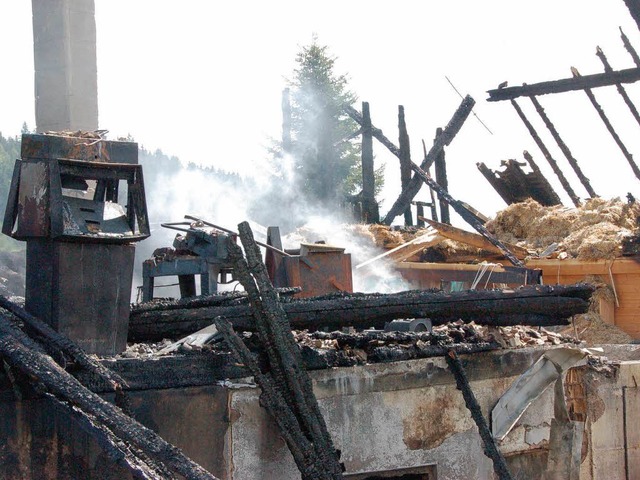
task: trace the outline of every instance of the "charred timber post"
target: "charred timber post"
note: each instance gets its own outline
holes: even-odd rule
[[[564,141],[563,141],[555,127],[548,117],[544,109],[539,102],[536,97],[532,96],[530,98],[536,110],[567,160],[571,166],[591,198],[597,197],[597,195],[591,186],[589,180],[582,171],[577,161]]]
[[[238,270],[238,278],[247,291],[253,314],[259,329],[259,336],[266,348],[270,366],[277,383],[285,387],[287,392],[284,396],[291,409],[296,415],[304,432],[309,438],[319,458],[322,471],[326,472],[326,476],[321,478],[342,479],[342,468],[312,388],[312,382],[303,364],[299,348],[293,336],[289,322],[280,302],[276,291],[271,283],[259,249],[255,241],[250,226],[246,221],[238,225],[239,234],[245,253],[245,262],[238,246],[232,243],[228,244],[229,254],[234,264],[234,271]]]
[[[390,140],[385,136],[381,130],[371,125],[371,132],[372,136],[378,140],[382,144],[394,155],[398,158],[400,158],[400,151],[398,147]],[[364,127],[364,120],[362,115],[358,111],[348,104],[344,104],[343,107],[344,111],[355,121],[361,126]]]
[[[587,88],[583,89],[589,99],[614,140],[627,160],[637,178],[640,179],[640,170],[635,162],[631,153],[629,152],[610,122],[603,109],[597,101],[592,91]],[[572,67],[571,70],[573,75],[577,78],[581,78],[580,74],[576,68]]]
[[[517,258],[504,244],[488,231],[480,221],[459,201],[452,197],[425,172],[419,167],[412,162],[412,168],[416,174],[415,178],[417,177],[436,191],[441,201],[445,201],[470,225],[494,245],[500,249],[508,260],[515,266],[524,267],[524,263]]]
[[[625,88],[620,84],[616,84],[616,88],[618,92],[629,109],[632,115],[640,125],[640,114],[632,101],[627,93]],[[613,70],[607,58],[602,49],[598,46],[596,50],[596,54],[601,61],[603,65],[605,72],[611,73]]]
[[[628,38],[623,31],[621,27],[620,26],[621,38],[623,43],[626,50],[628,51],[637,67],[640,67],[640,57],[637,53],[633,46],[631,44]]]
[[[146,454],[188,479],[216,480],[215,477],[184,455],[182,451],[167,442],[154,432],[123,413],[121,409],[103,399],[86,388],[48,356],[41,352],[28,336],[12,325],[5,315],[0,315],[0,355],[9,365],[25,375],[35,383],[42,386],[57,399],[74,406],[91,416],[121,439],[138,447]]]
[[[419,169],[427,170],[434,161],[439,153],[443,148],[451,143],[472,111],[475,101],[471,96],[467,95],[463,100],[442,133],[435,141],[433,145],[421,164]],[[390,225],[397,216],[404,212],[420,189],[423,183],[421,179],[418,175],[414,175],[409,184],[401,193],[396,201],[387,214],[384,219],[384,224]],[[412,161],[412,169],[417,166]]]
[[[399,136],[400,158],[400,168],[401,190],[405,190],[411,179],[411,167],[410,140],[407,130],[404,111],[404,108],[401,104],[398,108],[398,122]],[[405,226],[412,226],[413,222],[410,206],[404,212]]]
[[[448,191],[448,183],[445,158],[445,152],[443,148],[437,155],[434,163],[435,167],[435,178],[437,183],[446,191]],[[441,222],[445,224],[450,224],[449,204],[441,198],[439,200]],[[442,133],[442,128],[438,128],[436,131],[436,140]]]
[[[511,100],[511,103],[514,108],[535,142],[543,154],[545,158],[553,170],[568,195],[577,208],[581,205],[580,201],[566,178],[544,143],[543,143],[532,124],[531,124],[518,104],[515,100]]]
[[[248,369],[261,390],[260,403],[270,414],[278,426],[281,434],[286,442],[303,479],[308,480],[324,478],[322,472],[318,470],[317,466],[319,462],[317,455],[311,443],[303,433],[296,417],[285,400],[282,393],[270,375],[262,373],[257,362],[242,340],[235,332],[230,323],[219,316],[215,321],[215,325],[238,362],[242,363]]]
[[[430,205],[432,220],[438,221],[438,215],[437,211],[436,198],[433,189],[429,188],[429,192],[431,201]],[[426,144],[423,138],[422,142],[424,157],[425,160],[427,156]],[[430,170],[428,167],[425,171],[430,174]]]
[[[640,68],[633,68],[614,72],[610,74],[604,73],[589,75],[577,78],[570,78],[533,84],[525,85],[518,87],[507,87],[488,91],[489,95],[488,101],[496,101],[511,100],[523,96],[538,96],[546,94],[559,93],[614,85],[618,83],[633,83],[640,80]]]
[[[512,478],[507,466],[505,458],[499,450],[492,435],[488,425],[480,407],[470,386],[465,372],[461,362],[454,350],[449,350],[445,356],[446,361],[456,381],[457,389],[461,391],[466,405],[470,413],[478,428],[480,436],[484,445],[484,452],[487,457],[492,460],[494,471],[500,480],[511,480]]]
[[[637,0],[624,0],[625,3],[631,15],[639,29],[640,29],[640,2]]]
[[[369,105],[369,102],[362,102],[362,116],[363,120],[362,129],[362,179],[363,183],[362,196],[362,220],[366,223],[377,223],[379,219],[378,207],[375,198],[375,185],[374,164],[372,140],[372,128]]]

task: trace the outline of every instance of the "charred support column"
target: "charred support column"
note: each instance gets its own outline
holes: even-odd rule
[[[565,156],[590,196],[592,198],[597,196],[590,184],[589,180],[583,173],[577,161],[573,156],[571,152],[560,136],[555,127],[546,114],[545,110],[538,101],[536,97],[532,96],[530,98],[535,108],[538,113],[556,142],[558,146]]]
[[[448,191],[448,182],[446,169],[445,154],[444,150],[441,150],[436,157],[434,161],[436,182],[446,191]],[[442,199],[439,200],[441,222],[445,224],[450,224],[449,205]],[[442,128],[438,128],[436,131],[436,140],[442,133]]]
[[[423,170],[427,170],[434,161],[438,153],[453,140],[470,114],[476,101],[470,96],[466,96],[461,103],[440,136],[435,140],[434,144],[419,167]],[[401,193],[396,201],[383,220],[386,225],[390,225],[397,216],[403,213],[420,189],[423,181],[415,174],[409,184]],[[412,163],[412,170],[416,164]]]
[[[624,0],[625,3],[632,17],[636,23],[639,29],[640,29],[640,1],[636,0]]]
[[[410,165],[411,161],[410,146],[410,141],[407,130],[404,112],[404,108],[401,104],[398,108],[398,121],[399,137],[400,159],[400,166],[401,188],[403,191],[407,187],[411,179],[411,169]],[[407,207],[404,213],[405,225],[410,226],[413,224],[412,216],[410,207]]]
[[[635,162],[631,153],[629,152],[610,122],[604,111],[597,101],[592,91],[588,88],[583,89],[589,99],[614,140],[622,152],[631,167],[633,172],[638,179],[640,179],[640,170]],[[575,78],[581,78],[580,74],[576,68],[572,67],[571,71]]]
[[[580,206],[580,201],[566,178],[544,143],[543,143],[532,124],[531,124],[518,104],[515,100],[511,100],[511,103],[535,142],[538,146],[561,183],[566,192],[576,207]]]
[[[95,11],[94,0],[32,0],[34,48],[36,129],[40,132],[55,131],[97,130],[98,125],[96,40]]]
[[[368,102],[362,102],[362,177],[363,181],[362,200],[362,219],[367,223],[377,223],[379,219],[378,206],[375,200],[375,183],[372,138],[372,126]]]

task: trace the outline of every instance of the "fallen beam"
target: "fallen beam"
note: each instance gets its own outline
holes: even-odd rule
[[[509,291],[475,291],[446,293],[420,290],[388,294],[336,294],[330,296],[279,301],[293,329],[319,329],[324,326],[338,329],[348,326],[365,328],[382,327],[391,320],[405,318],[430,318],[434,325],[460,320],[481,324],[502,326],[517,325],[549,326],[567,324],[570,316],[588,311],[588,301],[594,290],[590,285],[580,284],[571,286],[531,286]],[[254,331],[256,327],[249,305],[232,306],[134,313],[130,316],[129,341],[154,341],[189,334],[207,326],[218,316],[222,316],[230,322],[236,330]]]
[[[586,88],[590,89],[607,86],[611,86],[621,83],[633,83],[640,80],[640,68],[632,68],[608,73],[603,73],[588,75],[577,78],[569,78],[514,87],[507,87],[488,91],[489,96],[488,101],[496,101],[511,100],[523,96],[535,96],[572,91],[582,90]]]
[[[86,388],[37,347],[29,337],[12,324],[7,315],[0,315],[0,355],[10,366],[28,377],[31,382],[42,387],[57,399],[81,410],[95,419],[100,425],[109,429],[116,437],[137,447],[153,459],[158,461],[177,473],[188,479],[216,480],[215,477],[187,457],[177,448],[164,440],[154,432],[128,416],[118,407],[106,401]]]

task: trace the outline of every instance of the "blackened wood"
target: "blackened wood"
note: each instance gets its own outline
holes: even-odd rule
[[[363,185],[361,198],[362,204],[362,220],[366,223],[377,223],[379,220],[378,206],[375,197],[375,186],[374,163],[372,139],[372,126],[369,106],[369,102],[362,102],[362,116],[363,120],[362,131],[362,150],[361,154],[362,162],[362,179]]]
[[[537,96],[547,94],[558,93],[581,90],[585,88],[594,88],[614,85],[617,83],[633,83],[640,80],[640,68],[632,68],[614,72],[610,74],[606,73],[594,74],[581,77],[577,77],[520,86],[521,87],[509,87],[491,90],[488,91],[489,95],[488,101],[498,101],[509,100],[524,96]]]
[[[20,306],[0,295],[0,306],[12,314],[24,323],[24,328],[27,333],[38,341],[55,357],[59,357],[58,350],[68,356],[78,367],[92,374],[106,385],[110,391],[115,392],[118,405],[128,411],[128,401],[123,393],[123,388],[127,387],[126,383],[119,375],[105,367],[89,355],[70,339],[56,332],[48,325],[29,313]]]
[[[534,141],[541,151],[562,185],[568,195],[576,207],[580,207],[581,203],[556,161],[540,138],[532,124],[529,121],[520,107],[515,100],[511,100],[512,105],[532,137]]]
[[[588,311],[588,300],[594,288],[585,285],[571,286],[530,286],[513,292],[491,291],[452,292],[410,291],[391,294],[337,294],[325,297],[280,301],[293,329],[319,329],[323,327],[340,328],[348,326],[365,327],[383,327],[386,322],[400,318],[429,318],[437,325],[460,319],[467,322],[501,325],[533,324],[539,326],[566,324],[570,316]],[[185,335],[210,325],[218,315],[230,321],[236,330],[255,330],[256,326],[249,307],[242,305],[231,307],[213,307],[194,309],[144,312],[131,316],[129,333],[131,341],[145,341]]]
[[[434,191],[429,186],[429,192],[431,201],[430,205],[432,220],[439,221],[439,217],[437,212],[436,197]],[[422,142],[424,158],[425,160],[427,156],[426,144],[423,138]],[[426,170],[430,175],[430,169],[428,168]]]
[[[640,57],[637,53],[633,46],[631,44],[628,38],[623,31],[621,27],[620,26],[621,38],[622,40],[626,50],[628,51],[637,67],[640,67]]]
[[[400,157],[400,168],[401,190],[404,190],[408,185],[411,179],[411,169],[410,165],[411,161],[410,146],[410,139],[407,130],[404,111],[404,108],[401,104],[398,108],[398,123],[399,135]],[[405,226],[412,226],[413,222],[410,206],[404,211]]]
[[[390,140],[385,136],[381,130],[371,125],[371,135],[375,138],[383,145],[394,155],[400,159],[400,151],[398,147]],[[362,115],[355,109],[351,106],[346,103],[343,107],[344,111],[355,121],[362,127],[364,128],[364,120]]]
[[[260,399],[260,404],[266,409],[278,426],[281,434],[288,446],[303,479],[308,480],[327,478],[326,473],[318,469],[319,460],[312,444],[303,432],[296,416],[285,399],[282,391],[274,381],[269,374],[263,374],[257,362],[247,347],[234,331],[230,323],[220,317],[215,320],[216,327],[223,337],[225,342],[237,360],[246,366],[261,390]]]
[[[618,92],[629,109],[632,115],[636,121],[640,124],[640,114],[632,101],[626,91],[623,85],[619,83],[615,85]],[[596,54],[601,61],[606,72],[611,73],[613,70],[607,58],[602,49],[598,46],[596,50]]]
[[[505,256],[512,264],[520,267],[524,267],[523,262],[516,257],[505,245],[486,229],[482,223],[475,214],[468,209],[463,203],[453,198],[432,179],[429,175],[412,162],[412,168],[416,174],[416,177],[419,178],[437,192],[440,199],[445,201],[470,225],[479,233],[502,251]]]
[[[484,445],[484,452],[487,457],[492,460],[494,471],[500,480],[511,480],[512,478],[507,466],[505,458],[499,450],[491,433],[490,429],[486,420],[471,388],[462,364],[454,350],[449,350],[445,358],[449,367],[455,378],[457,387],[462,393],[465,403],[472,417],[478,428],[480,436]]]
[[[43,354],[28,336],[12,325],[6,315],[0,315],[0,354],[11,366],[29,377],[34,384],[40,385],[59,400],[68,403],[94,417],[98,423],[109,429],[117,437],[124,441],[135,445],[151,457],[188,479],[212,479],[216,478],[186,456],[177,448],[164,440],[154,432],[123,413],[121,409],[103,399],[86,388],[47,355]]]
[[[597,197],[597,195],[591,186],[589,180],[582,171],[577,161],[566,144],[565,143],[560,136],[557,130],[547,115],[544,109],[539,102],[536,97],[532,96],[530,99],[539,115],[556,142],[558,146],[563,153],[579,179],[591,198]]]
[[[282,110],[282,149],[283,153],[289,153],[291,150],[291,121],[292,115],[290,99],[290,88],[284,88],[282,94],[281,108]]]
[[[446,191],[448,192],[448,183],[446,167],[445,154],[444,149],[437,154],[434,164],[436,182]],[[445,224],[450,224],[449,204],[442,199],[439,200],[441,222]],[[438,128],[436,131],[436,140],[442,133],[442,128]]]
[[[633,172],[638,179],[640,179],[640,170],[634,160],[632,155],[628,150],[615,130],[602,108],[597,101],[592,91],[588,88],[583,88],[584,91],[614,140],[625,157],[631,167]],[[576,68],[572,67],[572,74],[577,78],[581,78],[580,74]]]
[[[475,103],[474,99],[467,95],[462,101],[458,108],[441,134],[436,139],[428,154],[425,157],[420,166],[421,169],[428,170],[430,166],[435,160],[440,151],[446,146],[450,144],[457,134],[468,117]],[[419,176],[414,175],[409,184],[401,193],[398,198],[385,217],[383,222],[389,226],[397,216],[404,212],[420,189],[422,185],[422,181]],[[416,165],[412,163],[412,168]]]
[[[14,166],[8,197],[5,209],[2,229],[2,233],[8,236],[12,236],[14,226],[18,213],[18,191],[20,180],[21,161],[16,159]]]
[[[296,416],[304,433],[308,436],[318,457],[317,467],[324,475],[319,478],[342,479],[342,468],[336,451],[313,392],[311,380],[304,367],[298,346],[293,336],[289,322],[280,302],[278,296],[269,279],[259,248],[255,242],[248,222],[242,222],[237,226],[247,261],[239,257],[239,246],[229,242],[229,254],[234,264],[234,271],[247,292],[260,337],[267,350],[272,376],[278,386],[286,385],[288,394],[283,395],[289,406]]]
[[[625,3],[631,15],[639,29],[640,29],[640,2],[637,0],[624,0]]]

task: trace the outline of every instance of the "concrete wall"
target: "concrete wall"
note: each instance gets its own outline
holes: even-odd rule
[[[311,372],[317,397],[336,447],[340,449],[348,474],[370,474],[418,467],[431,468],[439,479],[493,479],[492,465],[484,455],[478,433],[443,358],[421,360],[325,370]],[[155,390],[141,389],[130,393],[136,418],[174,444],[222,480],[300,479],[297,468],[273,421],[258,404],[259,389],[226,381],[223,385]],[[112,463],[77,424],[59,413],[44,400],[17,401],[0,375],[0,471],[0,479],[48,478],[130,478]],[[640,402],[636,380],[640,378],[640,361],[630,361],[597,370],[587,367],[573,369],[567,390],[569,406],[575,417],[586,418],[586,429],[582,449],[581,480],[640,478],[640,431],[637,427]],[[553,416],[553,395],[551,389],[535,400],[500,446],[507,459],[514,479],[539,479],[546,466],[550,422]],[[541,349],[521,350],[470,355],[462,358],[473,389],[486,416],[514,379],[541,355]]]

